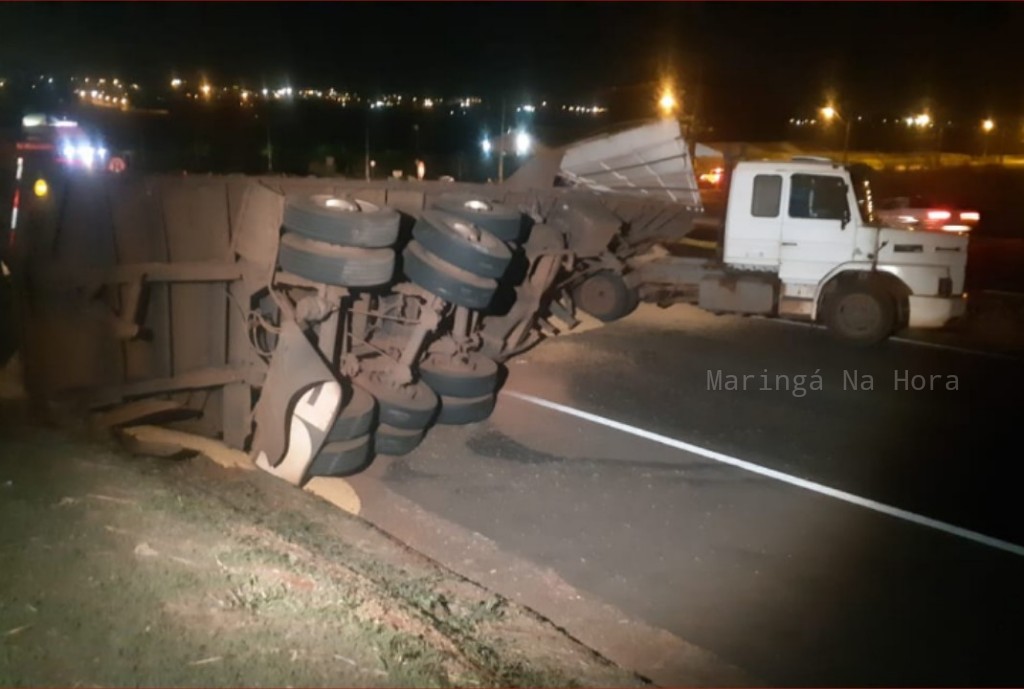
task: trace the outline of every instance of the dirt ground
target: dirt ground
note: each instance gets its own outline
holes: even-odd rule
[[[536,614],[450,572],[359,519],[263,473],[222,468],[203,458],[173,460],[133,456],[82,428],[60,430],[31,425],[21,404],[2,402],[0,412],[0,686],[577,686],[642,686],[644,680],[609,663]]]

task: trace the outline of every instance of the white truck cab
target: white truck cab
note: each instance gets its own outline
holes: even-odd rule
[[[841,338],[866,343],[883,339],[900,327],[940,327],[966,312],[964,285],[968,239],[962,235],[885,227],[873,219],[870,183],[865,179],[856,179],[848,169],[822,158],[796,158],[790,161],[738,162],[732,173],[724,229],[722,260],[726,274],[734,281],[743,274],[760,275],[763,284],[773,284],[773,314],[825,322]],[[714,290],[701,288],[709,294],[708,302],[715,302]],[[766,312],[762,300],[754,312]]]

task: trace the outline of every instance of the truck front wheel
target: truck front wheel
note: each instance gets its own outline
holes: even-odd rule
[[[573,290],[573,299],[578,308],[598,319],[605,322],[615,321],[631,313],[636,307],[638,303],[637,293],[626,284],[622,275],[612,270],[602,270],[588,278]]]
[[[840,287],[838,291],[827,299],[826,304],[825,323],[831,333],[839,339],[857,345],[868,346],[884,340],[894,331],[896,324],[896,310],[894,301],[888,293],[876,285],[864,284],[853,284]]]

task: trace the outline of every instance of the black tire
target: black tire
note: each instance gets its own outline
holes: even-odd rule
[[[878,343],[891,335],[896,326],[896,305],[891,295],[881,287],[868,283],[852,282],[838,286],[834,293],[828,296],[825,303],[825,324],[834,337],[851,344],[859,346],[867,346]]]
[[[499,366],[495,361],[477,352],[469,353],[466,360],[434,355],[428,355],[418,368],[421,379],[442,397],[473,398],[494,393],[498,380]]]
[[[378,206],[366,201],[322,194],[309,196],[287,198],[283,219],[283,227],[287,230],[308,238],[336,245],[369,248],[380,248],[392,246],[396,241],[399,230],[400,215],[392,209]]]
[[[325,284],[352,287],[368,287],[389,283],[394,273],[395,253],[390,249],[373,249],[338,246],[306,238],[287,231],[281,238],[278,261],[281,269],[312,281]]]
[[[512,258],[512,253],[508,246],[490,232],[460,217],[436,211],[425,211],[413,228],[413,236],[419,244],[443,260],[476,275],[487,278],[500,278],[505,273]]]
[[[464,193],[442,194],[432,205],[433,208],[456,216],[469,221],[490,232],[504,242],[515,242],[520,240],[523,230],[523,215],[517,210],[492,201],[483,196]]]
[[[379,376],[373,373],[358,375],[353,382],[376,398],[379,411],[378,417],[381,425],[387,425],[398,428],[416,430],[425,428],[433,421],[438,405],[438,398],[431,388],[421,381],[398,388],[393,387]]]
[[[573,299],[579,309],[604,322],[615,321],[631,313],[638,306],[638,299],[635,291],[628,287],[619,273],[611,270],[602,270],[589,277],[573,289]]]
[[[441,397],[441,408],[436,423],[446,425],[461,425],[480,422],[488,418],[494,410],[496,396],[493,393],[473,398]]]
[[[424,436],[424,430],[414,430],[398,428],[383,424],[378,427],[374,437],[374,449],[375,453],[394,456],[401,456],[407,454],[416,448],[421,442]]]
[[[429,252],[416,241],[411,241],[403,253],[403,265],[406,276],[414,283],[450,303],[472,309],[479,310],[486,309],[490,303],[497,288],[497,282],[490,278],[484,278],[466,271],[443,260]]]
[[[370,393],[355,385],[352,385],[349,399],[338,415],[326,439],[326,443],[345,441],[366,435],[371,431],[376,417],[377,405],[375,398]]]
[[[372,445],[370,435],[364,435],[350,440],[335,442],[329,442],[322,447],[307,471],[308,477],[322,476],[339,477],[349,476],[364,470],[373,462]]]
[[[572,290],[572,300],[580,309],[605,322],[619,319],[632,313],[639,302],[636,291],[629,288],[621,275],[613,270],[602,270],[593,274]]]

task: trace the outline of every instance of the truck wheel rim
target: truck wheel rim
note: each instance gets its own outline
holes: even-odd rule
[[[464,202],[464,207],[469,210],[479,212],[484,212],[492,210],[492,206],[484,201],[476,199],[472,199]]]
[[[592,313],[605,313],[611,311],[615,306],[616,295],[614,290],[609,288],[609,285],[603,279],[591,279],[582,284],[580,293],[582,305],[585,310]]]
[[[839,307],[839,317],[844,328],[852,332],[860,333],[870,331],[876,328],[881,318],[881,313],[877,301],[868,294],[853,294],[845,297]]]
[[[356,213],[362,210],[358,204],[346,199],[327,195],[316,195],[311,198],[315,204],[335,212],[348,213]]]

